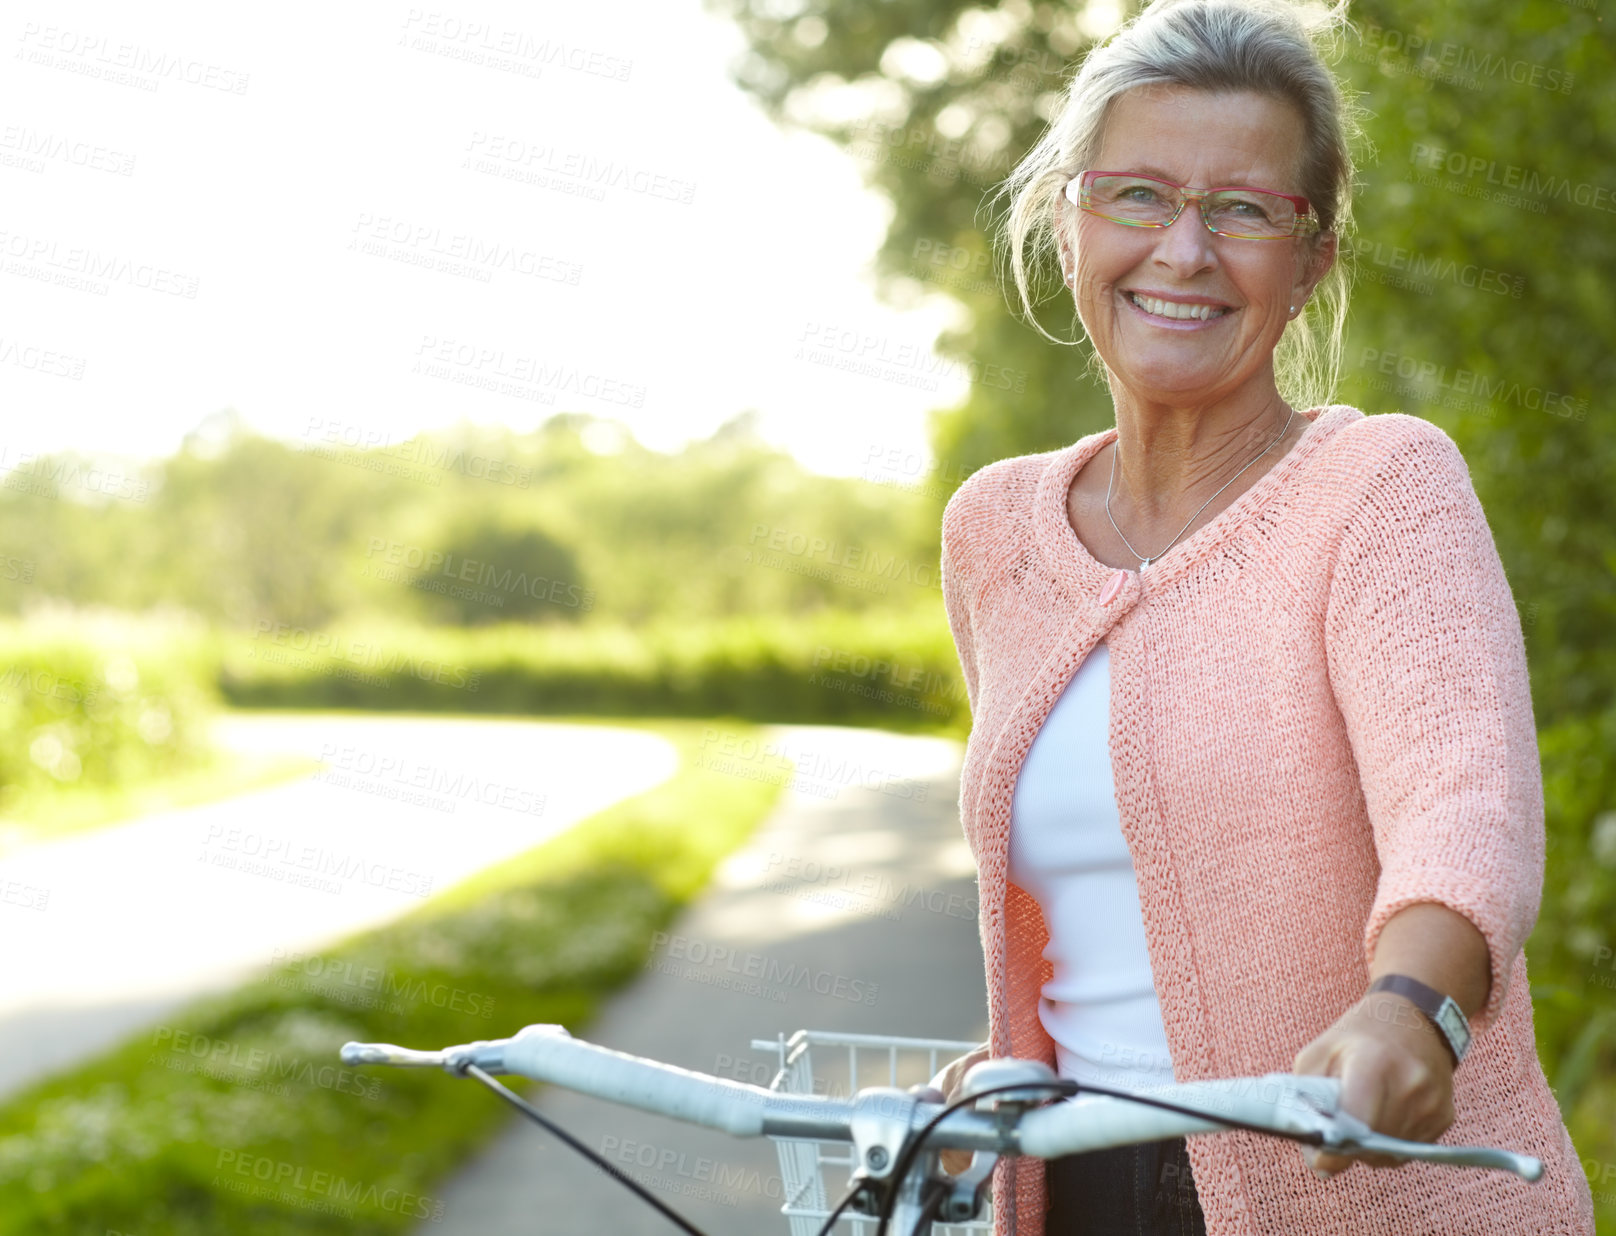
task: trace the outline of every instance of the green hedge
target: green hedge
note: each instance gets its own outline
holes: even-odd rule
[[[768,616],[697,626],[667,624],[641,629],[596,624],[567,628],[508,625],[474,630],[414,628],[318,631],[269,625],[221,642],[219,686],[229,701],[240,706],[465,711],[530,714],[733,716],[771,722],[875,725],[900,730],[965,734],[969,717],[956,654],[940,605],[911,614],[825,613],[799,618]]]
[[[214,664],[198,639],[181,631],[121,623],[101,626],[8,624],[0,628],[0,812],[16,811],[64,789],[93,791],[170,778],[208,763],[207,725],[217,701]]]
[[[243,762],[208,750],[205,733],[215,705],[547,715],[737,717],[760,722],[844,724],[965,736],[970,721],[953,645],[940,606],[907,615],[825,611],[805,617],[767,616],[700,626],[667,623],[642,629],[596,623],[567,628],[516,624],[482,628],[358,627],[321,631],[273,625],[236,633],[124,616],[0,625],[0,829],[53,836],[149,810],[199,801],[308,770],[292,761]]]
[[[0,1108],[0,1236],[123,1232],[189,1236],[382,1235],[407,1231],[437,1209],[440,1183],[506,1124],[508,1109],[479,1086],[432,1071],[342,1068],[336,1053],[349,1038],[432,1047],[506,1035],[537,1021],[582,1026],[606,996],[645,965],[654,934],[704,885],[717,862],[744,840],[778,795],[781,778],[753,780],[700,767],[701,724],[677,720],[653,726],[680,746],[681,770],[665,784],[601,813],[540,847],[449,890],[405,919],[310,957],[294,956],[232,995],[185,1008],[88,1066],[35,1088]]]

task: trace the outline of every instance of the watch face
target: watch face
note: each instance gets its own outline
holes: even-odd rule
[[[1458,1005],[1452,998],[1444,998],[1434,1017],[1445,1031],[1457,1055],[1462,1058],[1469,1046],[1470,1036],[1467,1021]]]

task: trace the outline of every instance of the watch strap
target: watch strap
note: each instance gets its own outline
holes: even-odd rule
[[[1455,1066],[1463,1059],[1469,1048],[1471,1038],[1467,1019],[1458,1005],[1452,998],[1409,976],[1390,973],[1377,979],[1369,986],[1367,994],[1384,991],[1403,996],[1411,1001],[1430,1020],[1442,1037],[1454,1058]]]

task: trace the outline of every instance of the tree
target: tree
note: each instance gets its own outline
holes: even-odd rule
[[[579,620],[594,607],[594,593],[584,580],[576,553],[535,524],[475,517],[450,529],[414,577],[412,586],[430,598],[425,608],[434,620],[457,625],[474,626],[509,621],[551,622]]]

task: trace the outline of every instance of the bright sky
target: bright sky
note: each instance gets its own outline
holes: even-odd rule
[[[926,367],[946,304],[901,313],[876,301],[866,272],[890,208],[862,183],[859,164],[826,140],[780,132],[726,76],[742,39],[693,0],[614,0],[610,3],[288,4],[264,8],[31,2],[0,24],[8,69],[0,81],[0,390],[12,453],[68,448],[144,458],[169,454],[205,417],[233,408],[258,430],[291,440],[392,440],[464,418],[527,430],[559,410],[620,417],[643,442],[667,450],[755,407],[764,433],[816,470],[856,473],[879,451],[925,449],[925,410],[962,397],[964,375]]]

